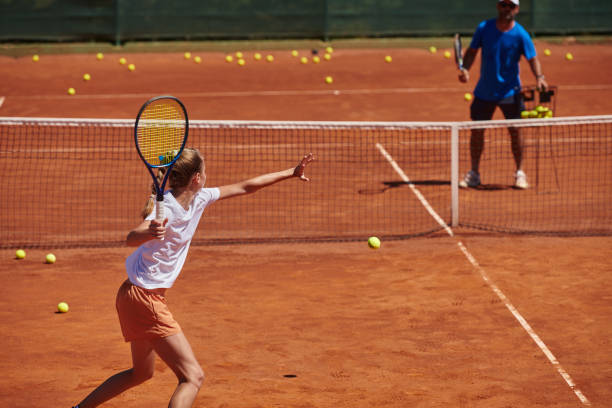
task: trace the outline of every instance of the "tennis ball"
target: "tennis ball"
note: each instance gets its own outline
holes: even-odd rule
[[[45,259],[47,264],[52,264],[56,262],[56,258],[54,254],[50,253],[46,255]]]
[[[16,259],[24,259],[26,256],[26,252],[24,250],[20,249],[18,250],[17,250],[15,255],[16,257]]]
[[[464,96],[465,101],[470,101],[472,100],[472,96],[471,93],[465,93]]]
[[[75,89],[71,87],[72,88],[68,88],[68,91],[67,91],[69,95],[75,95],[76,93]]]
[[[34,63],[35,62],[38,62],[39,60],[39,56],[37,55],[33,55],[32,59]]]
[[[391,63],[392,61],[392,57],[388,55],[386,56],[384,57],[386,58],[384,58],[387,63]]]
[[[572,54],[568,52],[565,56],[566,60],[570,61],[573,60],[573,56]]]
[[[194,58],[194,62],[199,64],[199,62],[200,64],[202,60],[200,56],[195,56]]]
[[[551,55],[551,51],[550,49],[546,49],[545,48],[544,53],[546,56],[550,56]]]
[[[297,57],[299,54],[297,50],[293,50],[292,49],[291,54],[293,57]]]
[[[57,306],[57,308],[58,312],[63,313],[64,313],[68,312],[69,308],[68,304],[64,302],[60,302]]]
[[[83,79],[86,81],[89,81],[91,78],[90,74],[86,73],[83,75]]]
[[[225,58],[226,62],[231,63],[233,61],[233,57],[231,55],[227,55]]]
[[[268,62],[272,62],[274,61],[274,57],[271,55],[267,55],[266,57],[266,61]]]
[[[329,84],[333,83],[333,78],[331,76],[327,76],[325,77],[325,81],[328,85]]]
[[[329,46],[325,48],[326,53],[330,54],[333,53],[334,50],[333,49],[331,46]]]
[[[129,64],[128,66],[128,70],[130,71],[134,71],[135,69],[135,65],[133,64]]]
[[[235,55],[238,59],[242,59],[243,57],[243,53],[239,51],[235,53]]]
[[[539,115],[538,111],[536,110],[531,110],[529,116],[531,118],[537,118]]]
[[[124,58],[122,56],[119,60],[119,62],[121,65],[125,65],[127,62],[128,61]]]
[[[191,59],[191,53],[189,52],[185,52],[184,54],[184,58],[187,59]]]
[[[303,56],[300,60],[302,64],[307,64],[308,62],[308,58],[304,57]]]
[[[430,45],[429,50],[431,53],[435,53],[437,52],[437,48],[435,46],[431,46]]]
[[[449,51],[445,51],[444,53],[444,57],[448,59],[452,58],[451,57],[451,52]]]
[[[372,249],[378,249],[380,248],[381,242],[379,238],[373,236],[373,237],[368,238],[368,242],[367,240],[368,246]]]
[[[317,64],[320,63],[320,57],[316,56],[313,56],[312,59],[313,63]]]
[[[261,60],[262,59],[262,55],[259,53],[255,53],[254,55],[254,59],[257,61]]]
[[[238,62],[237,60],[238,65],[243,66],[245,65],[245,60],[241,58],[239,60],[238,58]]]
[[[530,117],[530,112],[525,110],[526,111],[521,111],[521,118],[525,119]]]
[[[97,53],[96,57],[98,61],[99,60],[102,60],[104,57],[103,53]]]

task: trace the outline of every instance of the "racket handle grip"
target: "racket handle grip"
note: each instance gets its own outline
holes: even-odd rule
[[[163,200],[156,200],[156,218],[159,222],[163,223],[163,222],[165,218],[164,208],[164,204]],[[162,237],[161,240],[164,240],[164,237]]]
[[[162,221],[163,221],[165,217],[164,210],[164,204],[163,200],[157,200],[156,203],[156,219]]]

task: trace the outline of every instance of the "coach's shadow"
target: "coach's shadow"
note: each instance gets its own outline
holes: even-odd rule
[[[450,181],[442,180],[415,180],[407,182],[399,180],[401,181],[383,181],[382,183],[373,185],[372,187],[366,187],[359,190],[358,191],[359,194],[369,195],[370,194],[380,194],[385,192],[388,190],[402,187],[406,187],[410,185],[431,186],[450,185]]]

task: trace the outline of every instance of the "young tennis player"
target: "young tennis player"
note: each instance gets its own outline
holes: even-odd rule
[[[196,149],[186,148],[173,167],[169,176],[170,190],[164,194],[165,220],[156,220],[154,208],[155,194],[151,196],[143,212],[144,221],[127,234],[127,245],[138,247],[126,260],[127,279],[121,286],[116,297],[116,306],[122,332],[126,342],[131,342],[132,368],[113,375],[100,385],[75,407],[80,408],[95,407],[129,389],[151,378],[154,373],[155,353],[173,370],[178,379],[178,385],[169,402],[169,407],[191,407],[204,379],[204,374],[184,334],[167,307],[165,293],[173,284],[180,273],[186,258],[190,243],[205,208],[216,201],[255,192],[262,188],[295,177],[308,182],[304,173],[306,166],[315,159],[311,153],[304,156],[296,167],[282,171],[263,175],[244,181],[216,188],[204,188],[206,177],[204,159]],[[164,177],[162,169],[157,177]]]

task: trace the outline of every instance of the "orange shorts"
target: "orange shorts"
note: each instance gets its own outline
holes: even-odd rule
[[[126,342],[137,340],[148,340],[167,337],[181,332],[181,327],[174,319],[167,305],[163,289],[149,290],[133,285],[128,278],[119,289],[116,299],[116,306],[123,335]]]

